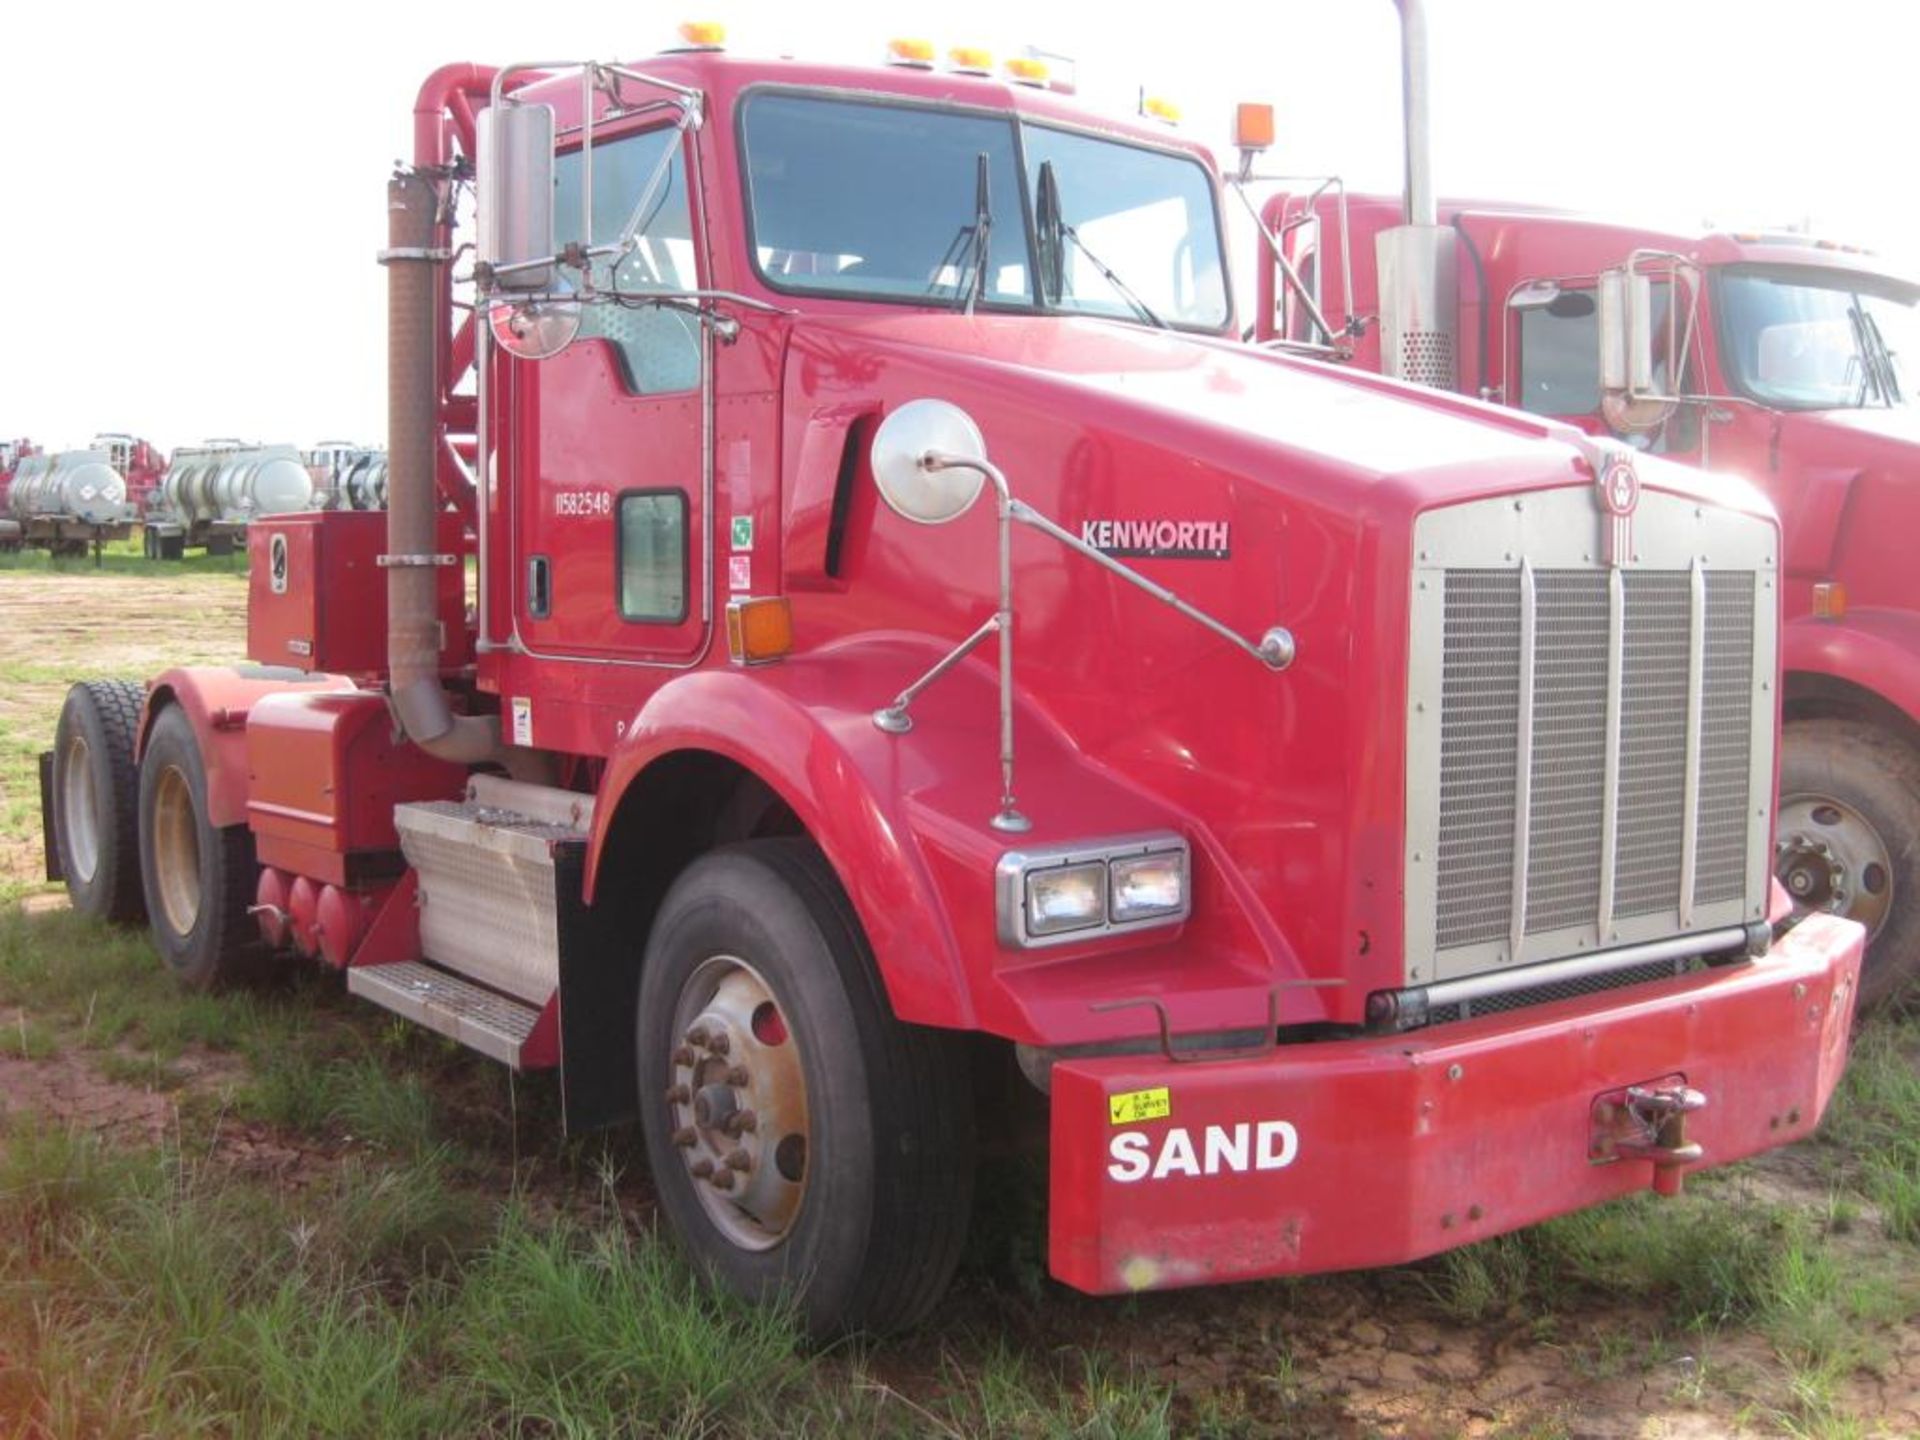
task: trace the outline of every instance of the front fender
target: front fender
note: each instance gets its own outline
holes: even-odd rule
[[[1851,609],[1837,622],[1805,616],[1786,625],[1783,640],[1785,668],[1789,676],[1799,673],[1828,676],[1872,692],[1898,708],[1910,719],[1920,723],[1920,614],[1904,610],[1861,608]]]
[[[925,641],[873,637],[757,669],[713,669],[689,673],[658,690],[631,723],[603,778],[589,847],[586,892],[591,902],[622,798],[655,765],[686,751],[716,753],[758,776],[794,811],[845,886],[874,954],[893,1011],[905,1021],[988,1032],[1029,1043],[1060,1044],[1151,1032],[1152,1012],[1105,1013],[1094,1004],[1135,994],[1159,994],[1177,1030],[1215,1028],[1264,1010],[1273,967],[1223,883],[1211,915],[1148,937],[1037,952],[1007,950],[995,938],[994,869],[1006,851],[1171,828],[1196,846],[1197,886],[1212,890],[1219,872],[1200,860],[1215,849],[1188,817],[1094,766],[1045,717],[1023,706],[1018,715],[1018,799],[1035,823],[1030,833],[1009,838],[989,827],[1000,798],[996,689],[989,666],[965,663],[928,691],[914,707],[914,728],[905,736],[881,732],[872,722],[873,707],[888,700],[939,656]]]
[[[245,723],[252,705],[264,696],[286,690],[356,689],[349,677],[322,673],[311,674],[282,667],[243,665],[239,666],[174,667],[152,681],[142,706],[137,735],[136,760],[143,756],[154,718],[167,704],[178,704],[186,712],[195,734],[206,775],[209,821],[218,828],[247,821],[248,770],[245,747]]]
[[[863,924],[896,1014],[916,1022],[970,1028],[975,1024],[956,941],[907,815],[897,747],[871,724],[869,711],[849,708],[849,700],[874,686],[825,656],[752,670],[713,669],[691,672],[661,688],[646,702],[611,757],[600,790],[587,858],[586,895],[591,904],[600,882],[600,866],[622,797],[657,762],[688,750],[719,754],[758,776],[791,808],[838,874]]]

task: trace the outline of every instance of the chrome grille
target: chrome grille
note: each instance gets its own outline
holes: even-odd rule
[[[1615,914],[1631,915],[1678,909],[1686,772],[1691,604],[1689,575],[1666,572],[1627,575],[1626,591],[1616,895]]]
[[[1589,492],[1566,491],[1502,502],[1482,501],[1421,517],[1409,688],[1408,983],[1422,983],[1745,922],[1764,908],[1773,671],[1777,626],[1772,527],[1766,521],[1661,495],[1644,496],[1634,559],[1617,568],[1594,564],[1599,519]]]
[[[1704,703],[1699,792],[1697,897],[1702,903],[1742,898],[1745,880],[1743,844],[1752,759],[1752,710],[1746,700],[1753,673],[1753,633],[1748,618],[1753,612],[1753,575],[1749,573],[1718,573],[1707,575]]]

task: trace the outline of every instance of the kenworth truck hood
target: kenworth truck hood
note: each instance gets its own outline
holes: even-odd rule
[[[1022,847],[1095,839],[1113,825],[1187,833],[1195,849],[1196,911],[1177,947],[1138,940],[993,959],[992,915],[958,942],[1015,987],[1029,974],[1055,985],[1083,963],[1093,992],[1158,993],[1180,1030],[1258,1021],[1246,997],[1302,975],[1339,983],[1290,996],[1288,1019],[1358,1021],[1369,991],[1403,984],[1408,678],[1416,516],[1433,508],[1552,489],[1579,498],[1597,552],[1600,530],[1582,438],[1570,429],[1439,393],[1220,341],[1102,320],[914,314],[795,322],[785,369],[783,464],[790,497],[830,491],[834,472],[853,475],[838,577],[795,606],[800,654],[881,632],[927,637],[921,669],[992,613],[995,569],[992,494],[940,529],[913,525],[879,505],[858,439],[877,416],[921,395],[951,400],[973,415],[1015,495],[1252,639],[1281,624],[1297,638],[1298,660],[1279,674],[1046,537],[1021,528],[1014,539],[1021,804],[1035,822]],[[934,763],[900,772],[911,805],[943,816],[923,837],[963,919],[982,908],[966,890],[1009,842],[984,827],[998,793],[989,695],[955,680],[927,693],[901,751],[952,744]],[[1771,514],[1749,485],[1641,457],[1642,484],[1750,513]],[[836,416],[854,437],[847,453],[816,438]],[[1150,1016],[1099,1021],[1108,1033],[1138,1031]],[[1067,1017],[1055,1043],[1098,1032]],[[874,681],[879,690],[914,678],[906,669]]]

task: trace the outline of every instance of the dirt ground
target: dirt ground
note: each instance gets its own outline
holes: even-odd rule
[[[1475,1325],[1447,1323],[1430,1304],[1407,1303],[1423,1283],[1418,1275],[1399,1273],[1160,1295],[1129,1302],[1085,1300],[1051,1288],[1015,1301],[1002,1289],[963,1283],[938,1328],[879,1353],[876,1371],[906,1393],[940,1374],[955,1332],[995,1338],[1033,1356],[1092,1349],[1175,1388],[1182,1400],[1176,1415],[1241,1414],[1253,1422],[1238,1434],[1281,1421],[1290,1433],[1339,1435],[1640,1437],[1656,1440],[1783,1433],[1765,1382],[1781,1364],[1766,1339],[1734,1328],[1687,1338],[1655,1364],[1645,1358],[1649,1319],[1611,1302],[1544,1329],[1528,1315],[1503,1316]],[[232,578],[0,574],[0,740],[8,749],[3,805],[18,833],[21,804],[31,802],[31,823],[0,850],[0,878],[30,886],[40,875],[37,799],[18,758],[46,740],[69,676],[150,675],[167,663],[238,658],[243,647],[245,584]],[[26,1060],[24,1042],[0,1062],[0,1111],[140,1142],[164,1137],[184,1094],[218,1094],[243,1062],[193,1053],[172,1064],[165,1089],[105,1078],[96,1056],[74,1050]],[[1896,1330],[1877,1373],[1857,1372],[1839,1387],[1853,1436],[1920,1436],[1920,1329]],[[236,1121],[220,1129],[217,1153],[236,1167],[301,1183],[329,1158],[324,1148]],[[1743,1168],[1741,1184],[1756,1201],[1823,1211],[1831,1204],[1830,1179],[1791,1150]],[[1886,1244],[1869,1214],[1855,1228],[1856,1244]],[[0,1004],[0,1038],[31,1019]],[[52,895],[28,895],[28,905],[59,904]]]
[[[53,722],[69,684],[79,678],[147,678],[168,665],[238,660],[244,651],[246,584],[242,578],[213,575],[179,575],[151,578],[106,574],[0,573],[0,739],[27,763],[9,765],[0,775],[0,815],[23,805],[33,808],[32,835],[24,836],[11,824],[0,832],[0,882],[32,882],[43,873],[35,773],[30,763],[33,749],[51,746]]]

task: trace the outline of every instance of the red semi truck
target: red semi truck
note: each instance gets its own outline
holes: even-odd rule
[[[163,961],[187,984],[219,984],[267,953],[321,956],[354,992],[524,1070],[555,1070],[570,1127],[639,1117],[663,1212],[704,1268],[746,1295],[794,1285],[815,1329],[890,1328],[924,1317],[949,1279],[968,1223],[976,1146],[1021,1094],[1050,1118],[1050,1266],[1078,1289],[1108,1293],[1405,1261],[1650,1187],[1805,1136],[1818,1121],[1845,1062],[1863,932],[1839,916],[1789,917],[1772,872],[1779,526],[1757,491],[1536,418],[1244,346],[1224,265],[1221,177],[1205,149],[1054,95],[1031,62],[1004,79],[903,44],[886,67],[748,60],[700,45],[633,65],[444,67],[419,91],[414,159],[391,180],[389,511],[321,511],[253,525],[248,664],[74,687],[41,775],[56,863],[82,912],[148,924]],[[1597,548],[1622,520],[1638,526],[1632,550]]]
[[[1510,406],[1687,463],[1745,477],[1766,491],[1783,521],[1784,724],[1775,867],[1798,908],[1849,915],[1867,925],[1870,943],[1862,993],[1868,1003],[1912,993],[1920,974],[1920,593],[1905,541],[1920,520],[1920,280],[1859,251],[1792,234],[1677,232],[1499,202],[1435,202],[1423,181],[1419,196],[1350,195],[1331,177],[1280,188],[1261,204],[1262,251],[1251,338]],[[1418,50],[1409,48],[1410,115],[1424,114]],[[1254,113],[1248,155],[1269,138]]]

